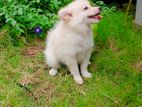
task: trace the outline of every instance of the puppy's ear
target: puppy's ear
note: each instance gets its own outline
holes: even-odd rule
[[[58,12],[58,14],[59,18],[65,21],[67,21],[71,20],[73,16],[72,13],[72,12],[65,8],[64,8],[62,9]]]

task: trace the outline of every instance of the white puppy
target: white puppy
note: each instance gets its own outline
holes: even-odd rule
[[[48,37],[46,43],[46,48],[44,54],[45,52],[46,59],[48,66],[52,68],[49,72],[50,76],[54,76],[57,74],[59,65],[61,63],[65,64],[69,69],[75,81],[79,84],[83,84],[83,80],[79,72],[79,66],[77,65],[80,65],[80,71],[83,77],[87,78],[91,78],[92,74],[88,72],[87,68],[89,63],[89,58],[90,58],[93,46],[93,42],[92,33],[90,26],[90,24],[98,22],[100,19],[99,15],[100,11],[99,7],[93,7],[89,4],[88,0],[76,0],[71,3],[59,11],[58,15],[60,19],[60,20],[53,29],[49,32]]]

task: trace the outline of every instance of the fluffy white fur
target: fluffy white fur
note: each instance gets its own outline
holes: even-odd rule
[[[88,72],[87,68],[89,63],[89,58],[90,58],[93,46],[93,42],[92,33],[90,26],[90,24],[100,21],[94,18],[89,18],[89,16],[98,14],[100,11],[98,7],[93,7],[89,4],[88,0],[76,0],[71,3],[59,11],[58,15],[60,19],[59,21],[51,31],[49,32],[48,37],[46,43],[46,48],[44,52],[45,54],[47,63],[50,68],[51,66],[51,71],[50,69],[49,73],[51,76],[55,76],[57,74],[59,65],[62,63],[66,65],[71,73],[75,81],[79,84],[83,84],[83,80],[79,72],[78,64],[79,66],[80,64],[80,68],[82,76],[86,78],[91,78],[92,76],[92,74]]]

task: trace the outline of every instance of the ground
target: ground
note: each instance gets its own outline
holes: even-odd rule
[[[128,18],[126,22],[125,18],[125,14],[121,12],[117,12],[109,16],[106,16],[98,26],[98,29],[94,39],[96,46],[90,60],[89,70],[93,75],[93,79],[85,79],[85,83],[83,85],[79,85],[74,82],[67,68],[64,66],[60,67],[59,74],[55,77],[50,77],[48,74],[49,69],[45,62],[43,52],[45,45],[44,40],[37,39],[30,43],[28,43],[28,46],[20,47],[15,47],[11,45],[7,45],[6,47],[0,47],[0,103],[1,107],[141,107],[142,105],[142,31],[137,28],[132,22],[133,17]],[[5,31],[1,31],[0,36],[5,35]]]

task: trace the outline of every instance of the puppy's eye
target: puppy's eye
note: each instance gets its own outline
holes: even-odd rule
[[[84,10],[88,10],[88,7],[87,6],[82,9]]]

